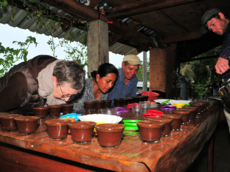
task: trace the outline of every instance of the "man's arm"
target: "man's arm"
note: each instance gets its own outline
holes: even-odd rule
[[[229,61],[228,60],[221,57],[219,57],[215,66],[216,72],[217,74],[221,74],[225,73],[228,69],[230,69],[229,65]]]
[[[27,84],[26,77],[21,72],[17,72],[10,77],[7,85],[0,93],[0,101],[1,99],[0,108],[0,112],[5,112],[9,110],[14,109],[20,106],[25,100],[27,93],[28,86]]]
[[[226,71],[230,69],[229,65],[230,49],[230,32],[227,36],[227,37],[224,44],[222,46],[222,53],[220,55],[220,57],[219,57],[215,66],[216,72],[218,74],[222,74],[226,72]]]

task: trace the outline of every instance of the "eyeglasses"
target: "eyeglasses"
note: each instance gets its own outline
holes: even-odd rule
[[[65,98],[73,96],[69,94],[68,95],[64,95],[62,90],[60,84],[58,84],[62,93],[62,94],[61,98]]]

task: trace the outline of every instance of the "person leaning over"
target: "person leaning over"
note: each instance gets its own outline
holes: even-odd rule
[[[84,109],[84,102],[90,102],[98,100],[107,100],[108,95],[107,92],[112,88],[116,81],[118,76],[118,71],[115,66],[109,63],[104,63],[98,67],[98,70],[96,71],[91,72],[91,74],[92,78],[86,79],[85,89],[84,89],[82,97],[75,102],[74,105],[74,110],[80,110]]]
[[[222,44],[222,50],[220,55],[215,66],[216,72],[218,74],[222,74],[222,78],[223,82],[230,78],[229,62],[230,58],[230,27],[229,18],[226,17],[220,10],[216,8],[212,8],[212,9],[207,10],[203,15],[201,19],[202,23],[201,32],[203,34],[207,32],[209,30],[219,35],[224,35],[224,38]],[[230,131],[230,110],[226,111],[226,105],[224,110],[227,121],[229,128],[229,133]]]
[[[23,62],[13,67],[4,77],[0,78],[0,112],[6,112],[23,114],[24,115],[33,113],[33,107],[37,106],[56,105],[60,104],[64,104],[70,99],[71,95],[75,95],[79,93],[83,89],[85,80],[85,73],[83,69],[80,65],[75,62],[71,61],[58,60],[52,56],[44,55],[39,55],[30,60],[26,62]]]
[[[135,55],[131,54],[130,54],[128,55],[127,55],[123,58],[122,67],[123,68],[119,69],[119,75],[118,79],[111,92],[109,92],[108,99],[113,101],[112,104],[114,103],[113,99],[123,98],[136,97],[138,79],[136,76],[136,75],[141,64],[139,57]]]

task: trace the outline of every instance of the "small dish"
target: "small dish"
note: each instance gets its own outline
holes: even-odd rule
[[[15,120],[19,133],[25,134],[25,135],[33,133],[37,130],[38,124],[38,120],[41,118],[37,116],[20,116],[13,119]]]
[[[122,137],[125,126],[121,124],[99,124],[95,126],[95,127],[97,131],[98,139],[100,146],[106,148],[114,148],[119,146],[121,142]]]
[[[62,109],[62,105],[49,105],[48,108],[49,106],[49,111],[50,115],[59,116]]]
[[[46,107],[33,107],[34,115],[37,116],[41,118],[45,118],[46,117],[48,113],[48,109],[50,108]]]
[[[137,122],[137,124],[139,131],[140,135],[140,139],[145,142],[151,143],[155,143],[158,142],[161,136],[165,123],[154,121],[142,120],[144,121],[141,121]]]
[[[6,114],[8,115],[0,116],[0,118],[2,126],[3,129],[7,131],[16,131],[17,129],[17,128],[14,118],[17,117],[21,116],[23,115],[15,114]]]
[[[81,121],[77,122],[72,122],[67,124],[70,129],[73,141],[79,144],[83,144],[88,143],[91,141],[93,135],[94,127],[97,124],[94,122],[84,121]]]
[[[45,123],[47,127],[47,131],[49,136],[51,140],[62,140],[66,138],[67,136],[68,130],[67,123],[71,122],[70,120],[60,119],[49,119],[45,121]]]

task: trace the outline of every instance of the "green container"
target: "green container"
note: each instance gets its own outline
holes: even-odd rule
[[[143,120],[123,120],[123,122],[125,126],[124,130],[138,130],[138,126],[137,126],[136,122],[141,121]]]

